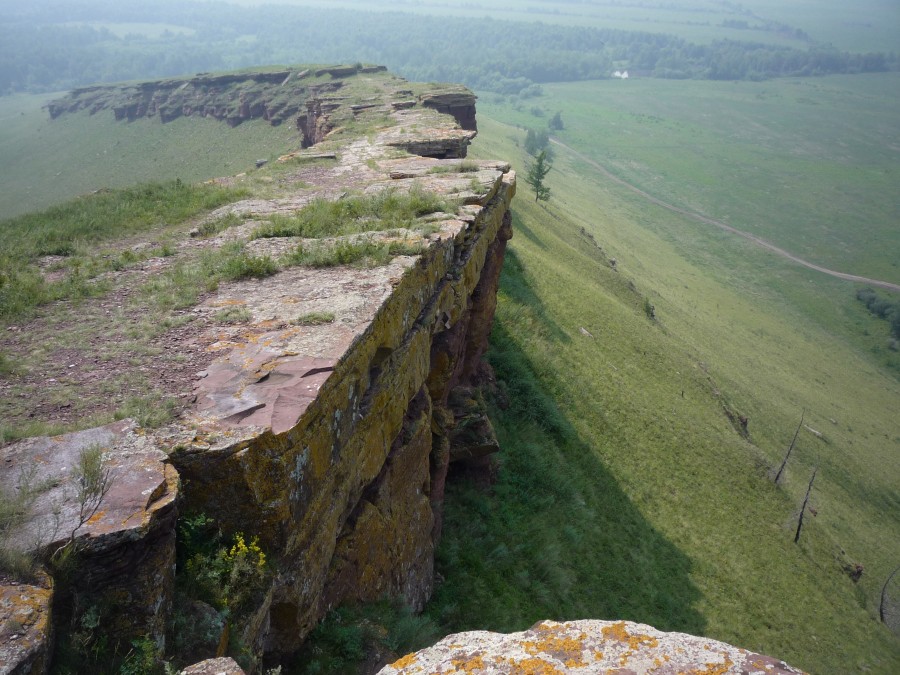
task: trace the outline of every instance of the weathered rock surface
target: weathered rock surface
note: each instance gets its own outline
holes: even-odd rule
[[[289,270],[270,279],[224,287],[204,304],[212,307],[242,305],[271,329],[242,338],[239,334],[212,347],[223,353],[196,383],[196,408],[185,418],[171,458],[188,485],[186,508],[215,515],[227,530],[255,523],[254,533],[281,559],[280,572],[248,637],[262,653],[292,652],[327,609],[349,600],[374,600],[385,595],[401,596],[419,609],[432,593],[434,548],[455,420],[449,393],[477,371],[489,331],[474,323],[491,320],[503,249],[510,234],[508,208],[516,183],[507,166],[487,163],[480,169],[488,176],[477,203],[433,219],[431,235],[417,234],[425,248],[419,256],[398,256],[387,266],[371,269]],[[291,325],[296,316],[327,309],[335,315],[332,322],[316,326]],[[418,185],[438,193],[451,173],[424,174]],[[412,187],[411,179],[385,180],[383,175],[368,187]],[[402,159],[385,165],[406,175]]]
[[[37,675],[48,671],[52,654],[52,624],[51,619],[52,585],[48,577],[42,573],[34,583],[19,583],[12,581],[0,581],[0,675]]]
[[[665,633],[645,625],[628,622],[582,620],[565,623],[546,621],[537,624],[527,631],[507,635],[480,631],[450,635],[431,647],[406,656],[379,671],[379,675],[507,675],[518,674],[563,675],[613,673],[624,675],[681,675],[782,675],[803,673],[781,661],[709,639],[678,633]]]
[[[227,657],[211,659],[193,665],[182,670],[179,675],[245,675],[245,671],[232,659]]]
[[[154,440],[137,428],[136,422],[126,420],[105,426],[61,436],[27,439],[3,449],[0,485],[10,494],[28,487],[39,491],[30,507],[28,521],[8,538],[5,545],[32,552],[37,556],[52,554],[73,537],[79,560],[78,582],[66,591],[76,608],[111,604],[117,610],[104,620],[109,637],[126,641],[149,633],[162,647],[174,588],[175,528],[178,475]],[[84,449],[100,448],[110,475],[110,486],[97,511],[85,513],[91,517],[79,527],[83,521],[73,472]],[[10,617],[0,613],[0,622]]]

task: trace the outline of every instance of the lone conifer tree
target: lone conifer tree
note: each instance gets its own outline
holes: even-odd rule
[[[561,117],[561,112],[557,112],[550,120],[548,125],[551,130],[555,130],[559,131],[564,129],[564,124]]]
[[[536,201],[547,201],[550,197],[550,188],[544,184],[544,180],[552,167],[552,162],[548,156],[546,150],[541,150],[535,157],[534,161],[529,164],[525,181],[531,186],[534,191]]]

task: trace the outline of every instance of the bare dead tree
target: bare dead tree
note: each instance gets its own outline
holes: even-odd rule
[[[888,587],[891,581],[900,569],[898,566],[888,577],[883,586],[880,597],[879,612],[879,616],[882,623],[886,623],[885,612],[885,607]]]
[[[809,482],[807,491],[799,515],[797,528],[794,540],[795,545],[799,540],[803,523],[804,514],[806,510],[815,478],[819,467],[816,467]]]
[[[775,477],[774,481],[777,486],[791,454],[793,450],[800,431],[803,425],[805,414],[805,408],[801,415],[801,419],[795,432],[794,436],[781,465]]]

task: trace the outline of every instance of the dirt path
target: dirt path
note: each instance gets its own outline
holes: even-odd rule
[[[650,202],[671,211],[700,222],[715,226],[721,229],[742,237],[765,249],[805,267],[840,279],[864,283],[884,289],[900,293],[900,285],[889,282],[836,271],[807,261],[761,238],[730,226],[723,222],[673,205],[655,197],[615,175],[598,163],[556,139],[550,139],[552,143],[565,149],[600,172],[608,179],[638,194]]]

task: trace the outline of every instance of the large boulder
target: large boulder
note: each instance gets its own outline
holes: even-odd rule
[[[406,656],[380,670],[378,675],[430,675],[464,673],[483,675],[505,675],[515,673],[531,673],[545,675],[616,673],[620,675],[674,675],[679,672],[713,675],[782,675],[803,673],[781,661],[710,639],[679,633],[664,633],[646,625],[622,621],[583,620],[564,623],[542,621],[523,633],[503,634],[479,631],[450,635],[431,647]]]

